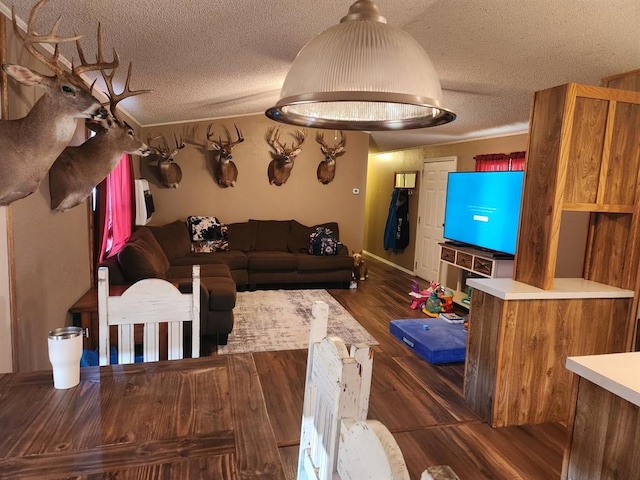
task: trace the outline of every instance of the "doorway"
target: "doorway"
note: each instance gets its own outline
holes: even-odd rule
[[[442,281],[446,285],[446,271],[445,278],[439,278],[440,272],[440,250],[439,243],[443,241],[443,227],[448,173],[456,171],[457,167],[457,156],[424,159],[422,166],[416,235],[415,270],[415,275],[426,280]]]

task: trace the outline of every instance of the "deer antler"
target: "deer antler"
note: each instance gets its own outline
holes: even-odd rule
[[[115,49],[113,49],[113,62],[105,62],[102,49],[102,39],[101,24],[98,22],[97,43],[97,47],[98,51],[97,56],[97,62],[92,64],[87,62],[86,61],[83,50],[80,43],[79,36],[76,40],[76,47],[81,64],[80,66],[72,66],[72,73],[78,76],[87,71],[115,69],[119,66],[119,57]]]
[[[130,61],[126,81],[122,91],[119,95],[114,93],[113,84],[113,78],[115,74],[115,70],[114,68],[109,75],[103,69],[101,72],[108,90],[108,94],[110,105],[110,109],[113,116],[117,118],[116,113],[116,105],[122,100],[129,97],[151,92],[151,90],[141,90],[133,91],[129,89],[129,84],[132,68],[132,64]]]
[[[181,134],[178,138],[174,132],[173,137],[174,135],[175,148],[171,151],[166,138],[164,135],[155,135],[157,136],[148,135],[147,140],[147,144],[151,150],[152,149],[155,154],[161,156],[165,160],[172,160],[174,156],[178,153],[178,151],[184,148],[185,144]],[[162,145],[158,147],[153,146],[152,142],[159,138],[162,140]]]
[[[316,136],[316,140],[321,146],[328,155],[333,156],[337,156],[344,152],[344,148],[346,144],[346,138],[342,130],[340,130],[340,141],[333,146],[329,146],[324,140],[324,132],[317,132]]]
[[[235,146],[244,141],[244,138],[239,128],[234,124],[238,140],[232,142],[230,132],[226,126],[223,127],[226,135],[227,142],[223,142],[221,136],[218,137],[217,143],[213,137],[212,125],[214,124],[209,124],[207,128],[206,138],[212,145],[216,150],[221,150],[230,153]]]
[[[49,34],[43,35],[37,35],[35,32],[35,25],[37,16],[40,9],[48,0],[41,0],[32,8],[27,26],[27,31],[25,35],[22,34],[18,26],[14,8],[12,6],[12,18],[14,31],[17,37],[23,40],[26,49],[30,53],[37,59],[50,68],[56,76],[62,75],[65,71],[58,62],[59,51],[58,44],[61,43],[80,40],[81,36],[69,37],[61,37],[56,34],[61,20],[59,17],[54,24]],[[38,43],[45,43],[56,44],[53,56],[50,58],[46,56],[34,46]]]
[[[284,155],[289,155],[300,148],[304,142],[306,137],[306,130],[297,130],[294,134],[290,134],[297,140],[298,143],[292,142],[291,147],[287,149],[287,143],[282,144],[279,139],[280,132],[278,127],[273,133],[273,137],[271,141],[267,140],[270,144],[279,154]],[[271,137],[272,129],[269,132],[269,137]]]

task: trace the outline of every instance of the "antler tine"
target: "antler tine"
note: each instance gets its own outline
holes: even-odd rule
[[[41,0],[31,9],[26,34],[22,34],[17,24],[17,19],[14,6],[12,9],[12,20],[14,31],[17,37],[23,40],[26,49],[30,53],[37,59],[50,68],[58,76],[63,74],[64,70],[58,62],[58,49],[57,44],[67,42],[78,40],[82,36],[66,37],[61,37],[56,34],[61,20],[59,17],[54,24],[49,34],[43,35],[39,35],[35,33],[35,25],[37,16],[40,9],[48,0]],[[56,44],[56,50],[52,59],[46,56],[35,47],[35,43],[45,43]]]
[[[119,66],[119,56],[115,49],[113,49],[113,60],[110,62],[105,62],[102,47],[102,37],[101,24],[98,22],[97,45],[97,62],[92,64],[87,62],[79,40],[76,40],[76,48],[80,59],[81,65],[77,67],[73,67],[72,70],[75,75],[79,75],[87,71],[115,69]]]
[[[115,94],[113,87],[113,78],[115,74],[115,69],[108,75],[103,69],[101,72],[108,90],[108,95],[110,103],[110,109],[113,116],[116,117],[116,107],[119,102],[126,98],[133,96],[151,92],[151,90],[141,90],[133,91],[129,89],[129,84],[132,68],[132,64],[130,61],[127,76],[123,90],[120,94]]]
[[[173,134],[174,137],[174,141],[176,145],[176,149],[179,150],[185,147],[185,144],[182,138],[182,134],[178,137],[177,138],[175,131]]]
[[[306,130],[296,130],[295,138],[299,142],[296,146],[293,142],[292,145],[292,150],[294,150],[298,148],[305,142],[306,136]]]
[[[318,131],[316,135],[316,140],[320,145],[326,149],[328,149],[329,148],[325,141],[324,140],[324,133]]]

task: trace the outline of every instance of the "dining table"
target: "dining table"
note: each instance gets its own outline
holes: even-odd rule
[[[249,354],[208,356],[201,358],[81,368],[80,384],[65,390],[54,389],[51,371],[0,374],[0,479],[114,478],[157,479],[285,479],[284,472],[253,357]]]

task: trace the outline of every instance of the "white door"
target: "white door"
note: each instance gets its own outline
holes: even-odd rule
[[[439,243],[443,241],[443,228],[447,181],[448,172],[456,171],[457,163],[457,156],[427,159],[423,163],[420,186],[418,216],[416,238],[415,267],[415,275],[423,279],[446,282],[446,278],[439,278],[440,262],[440,250]]]

